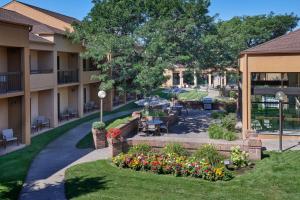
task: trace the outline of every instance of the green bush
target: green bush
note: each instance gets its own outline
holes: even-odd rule
[[[235,99],[237,98],[237,93],[234,91],[230,91],[229,93],[229,97]]]
[[[223,139],[227,140],[228,141],[233,141],[237,139],[237,136],[235,132],[229,131],[225,131],[223,135]]]
[[[221,126],[229,131],[235,132],[233,131],[235,131],[235,127],[237,122],[236,115],[232,113],[229,114],[222,118],[221,125]]]
[[[212,145],[205,145],[203,146],[195,152],[193,156],[198,160],[203,160],[203,159],[208,163],[214,166],[218,165],[223,160],[223,156],[219,154],[219,153],[216,148]]]
[[[95,129],[101,130],[105,129],[106,126],[104,122],[95,122],[92,124],[92,128]]]
[[[186,150],[182,145],[178,144],[167,144],[163,150],[163,153],[168,154],[175,154],[179,156],[187,156],[188,154]]]
[[[151,153],[151,148],[152,150],[151,146],[150,146],[147,144],[139,144],[137,145],[133,145],[135,146],[131,147],[128,153],[131,154],[142,154],[147,155],[150,151]]]
[[[220,119],[224,117],[225,115],[226,117],[226,112],[214,111],[213,111],[211,115],[212,118],[215,119]]]
[[[248,166],[249,162],[249,154],[244,151],[241,151],[240,146],[235,146],[237,147],[232,147],[231,150],[231,160],[236,168],[239,168]]]
[[[216,124],[211,124],[213,125],[210,125],[208,130],[209,136],[212,139],[223,139],[223,135],[225,130],[220,125]]]

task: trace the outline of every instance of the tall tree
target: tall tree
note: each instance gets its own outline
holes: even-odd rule
[[[231,66],[236,67],[238,59],[239,53],[244,50],[255,46],[263,43],[292,31],[297,25],[299,19],[294,13],[282,15],[274,15],[274,13],[269,13],[271,14],[265,15],[235,17],[228,21],[222,21],[217,24],[217,32],[214,34],[208,37],[206,41],[208,45],[207,46],[211,56],[215,53],[216,57],[211,57],[210,61],[216,66],[224,66],[226,67]]]

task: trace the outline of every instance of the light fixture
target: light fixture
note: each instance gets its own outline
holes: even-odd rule
[[[285,93],[281,91],[278,91],[275,96],[277,100],[282,101],[284,101],[285,97]]]
[[[100,99],[104,99],[106,96],[106,92],[104,91],[100,91],[98,92],[98,96]]]

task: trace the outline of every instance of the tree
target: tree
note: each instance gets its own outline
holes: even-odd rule
[[[129,85],[132,85],[132,80],[136,73],[132,68],[132,66],[136,61],[137,51],[135,47],[136,42],[133,36],[134,32],[144,21],[142,5],[143,1],[137,0],[93,0],[94,6],[88,15],[80,24],[74,24],[74,32],[71,36],[75,42],[83,42],[86,49],[82,56],[86,58],[91,58],[98,63],[98,68],[101,72],[99,76],[93,76],[102,82],[100,88],[106,90],[112,89],[112,87],[116,87],[121,90],[127,90]]]
[[[204,49],[200,39],[210,31],[213,20],[208,14],[209,0],[192,0],[188,1],[182,0],[94,0],[94,7],[82,23],[74,26],[75,32],[71,35],[75,41],[83,41],[87,51],[82,56],[93,59],[100,64],[97,65],[102,74],[96,77],[102,82],[101,88],[107,90],[115,86],[120,90],[127,90],[131,89],[144,93],[148,93],[152,90],[160,86],[166,79],[164,76],[164,70],[177,64],[183,64],[189,67],[199,67],[204,61],[201,56]],[[109,75],[108,71],[112,71],[112,76]]]
[[[217,57],[209,59],[212,63],[216,62],[215,66],[233,67],[237,67],[238,63],[237,63],[240,52],[247,49],[258,45],[280,36],[285,34],[288,32],[293,30],[297,25],[299,19],[294,13],[282,15],[274,15],[274,13],[270,13],[269,15],[246,16],[240,17],[235,17],[230,20],[226,21],[221,21],[216,24],[217,28],[217,32],[206,39],[207,46],[211,56],[216,52]]]

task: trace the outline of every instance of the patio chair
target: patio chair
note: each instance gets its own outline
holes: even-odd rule
[[[155,135],[160,132],[157,126],[153,125],[148,125],[147,128],[147,135],[150,135],[151,132],[154,136]]]
[[[90,104],[88,103],[87,102],[84,106],[84,110],[87,112],[90,112],[92,109]]]
[[[38,127],[45,128],[50,128],[50,120],[44,116],[38,116],[36,119]]]
[[[138,132],[142,132],[146,131],[147,127],[147,125],[145,121],[139,120],[138,123]]]
[[[35,122],[31,124],[31,134],[33,134],[37,132],[38,132],[38,126],[36,122]]]
[[[168,119],[165,123],[160,126],[160,130],[162,131],[166,131],[167,134],[169,134],[169,121]]]
[[[9,142],[17,142],[17,145],[19,145],[19,141],[17,137],[14,137],[13,130],[14,129],[7,129],[2,131],[2,136],[4,141],[4,145],[5,149],[7,145]]]
[[[78,116],[78,112],[74,109],[72,108],[68,108],[67,111],[68,112],[70,116],[74,118]]]

